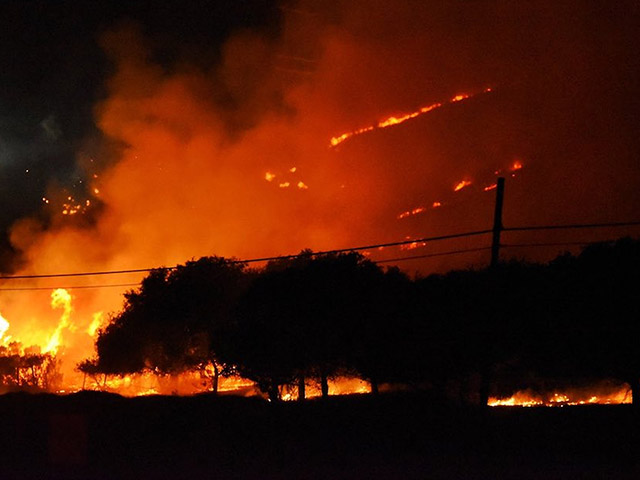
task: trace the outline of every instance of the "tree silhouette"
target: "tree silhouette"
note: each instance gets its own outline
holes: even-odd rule
[[[100,373],[121,375],[146,371],[162,374],[175,374],[190,370],[200,371],[204,375],[211,369],[211,390],[217,392],[219,376],[230,373],[230,366],[221,361],[220,352],[225,349],[231,321],[231,313],[247,281],[244,264],[219,257],[204,257],[179,266],[175,270],[159,269],[152,271],[142,282],[140,289],[126,293],[124,307],[99,334],[96,342],[97,360],[84,362],[79,366],[80,370],[90,374]]]
[[[306,251],[292,259],[282,259],[271,262],[255,280],[240,303],[236,328],[236,361],[241,374],[253,380],[273,398],[277,398],[279,386],[296,382],[300,387],[306,379],[313,379],[319,383],[323,397],[328,396],[328,379],[352,369],[353,352],[367,315],[371,310],[372,295],[379,291],[375,284],[382,275],[380,268],[356,253],[315,255]]]

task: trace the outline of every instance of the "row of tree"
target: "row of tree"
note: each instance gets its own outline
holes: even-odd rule
[[[205,257],[170,270],[158,268],[144,279],[139,289],[126,293],[124,306],[100,333],[96,342],[97,357],[78,366],[84,373],[118,375],[145,372],[172,374],[196,370],[209,377],[215,392],[220,376],[237,374],[254,381],[271,399],[277,399],[283,386],[297,384],[300,398],[304,398],[305,383],[316,382],[327,396],[329,378],[352,374],[370,382],[374,393],[381,383],[431,389],[444,394],[455,386],[462,399],[486,404],[489,394],[535,386],[536,382],[617,379],[631,384],[634,402],[640,400],[640,354],[635,347],[640,333],[638,290],[640,275],[640,242],[626,238],[616,242],[589,246],[578,257],[565,253],[546,265],[511,261],[492,269],[455,271],[412,280],[395,268],[385,270],[357,253],[315,255],[307,250],[296,257],[271,261],[262,270],[251,270],[243,263],[219,257]]]

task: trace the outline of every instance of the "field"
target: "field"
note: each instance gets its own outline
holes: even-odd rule
[[[65,479],[160,478],[361,479],[370,478],[435,479],[515,478],[520,479],[613,478],[628,479],[640,477],[640,414],[630,405],[551,408],[506,408],[478,409],[447,406],[420,395],[349,396],[295,403],[271,404],[261,399],[225,396],[159,397],[125,398],[109,394],[86,392],[66,396],[10,394],[0,397],[0,478],[56,478]]]

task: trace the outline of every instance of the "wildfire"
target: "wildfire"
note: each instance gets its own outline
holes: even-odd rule
[[[8,321],[0,314],[0,339],[2,339],[7,331],[10,325]]]
[[[447,105],[460,102],[472,98],[478,94],[458,94],[447,101],[430,104],[412,112],[391,116],[379,121],[374,125],[360,128],[353,131],[341,134],[330,139],[330,147],[335,147],[352,137],[366,133],[377,129],[381,129],[393,126],[398,125]],[[481,95],[492,91],[489,87],[480,92]]]
[[[454,189],[453,187],[454,192],[457,192],[471,185],[473,183],[469,180],[463,180],[454,185]]]
[[[102,311],[94,313],[92,317],[92,321],[86,331],[91,337],[94,337],[99,329],[103,326],[104,322],[104,315]]]
[[[69,292],[66,289],[60,288],[54,290],[51,294],[51,307],[54,309],[62,309],[63,311],[58,324],[48,343],[43,351],[46,353],[51,352],[55,353],[62,342],[62,333],[64,329],[69,329],[73,330],[74,327],[70,320],[72,311],[72,306],[71,304],[72,298]]]
[[[532,407],[536,406],[557,407],[596,404],[630,404],[632,400],[630,395],[628,385],[623,387],[586,389],[572,392],[554,392],[548,395],[538,394],[528,391],[519,391],[510,397],[506,398],[497,398],[493,397],[489,399],[488,405],[492,407],[507,406]]]

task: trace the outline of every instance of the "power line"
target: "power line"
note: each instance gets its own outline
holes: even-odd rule
[[[358,251],[382,248],[405,245],[415,243],[424,243],[480,235],[490,233],[492,230],[481,230],[468,232],[415,239],[347,248],[321,251],[309,253],[312,256],[318,256],[338,253]],[[83,272],[71,273],[38,274],[28,275],[8,275],[0,276],[0,280],[34,279],[45,278],[73,277],[141,273],[150,272],[154,270],[161,269],[173,270],[178,268],[178,266],[172,266],[168,267],[160,267],[136,269],[128,269],[108,271]],[[298,257],[301,254],[291,254],[289,255],[264,257],[240,260],[230,259],[230,263],[238,264],[241,263],[254,263],[271,261],[276,260],[284,260]]]
[[[572,229],[601,228],[607,228],[629,226],[640,226],[640,221],[631,221],[629,222],[596,223],[590,224],[576,224],[554,225],[531,226],[513,227],[503,227],[502,231],[522,231],[545,230]]]
[[[425,243],[488,234],[494,231],[490,229],[473,231],[392,242],[314,252],[310,252],[310,256],[317,256],[399,246],[416,243]],[[146,273],[159,269],[173,270],[179,268],[177,266],[101,271],[66,273],[20,275],[0,275],[0,280],[32,279],[74,277],[97,276],[142,273]],[[600,223],[584,224],[547,225],[531,226],[509,227],[502,228],[503,231],[524,231],[597,228],[609,228],[629,226],[640,226],[640,221]],[[264,257],[248,259],[229,259],[230,263],[238,264],[243,263],[256,263],[277,260],[285,260],[298,257],[300,253],[287,255]],[[381,260],[377,263],[384,263],[437,256],[454,254],[481,250],[479,249],[468,249],[459,251],[445,252],[423,256],[405,257]],[[555,246],[551,244],[513,244],[509,245],[500,245],[505,247],[548,246]],[[100,286],[77,286],[72,288],[97,288]],[[138,284],[119,284],[114,286],[133,286]],[[24,287],[28,289],[43,288],[45,287]],[[570,243],[565,242],[560,245],[569,245]],[[4,289],[0,290],[19,290],[17,289]],[[584,244],[589,242],[575,243]]]
[[[374,260],[375,263],[386,263],[402,261],[434,257],[443,256],[482,251],[490,250],[492,248],[489,246],[487,247],[482,247],[442,252],[420,255],[411,256],[405,257],[400,257],[388,259],[378,260]]]
[[[108,284],[86,285],[57,286],[41,287],[27,287],[5,288],[0,288],[0,291],[31,291],[46,290],[67,289],[69,290],[80,289],[107,288],[112,287],[132,287],[139,286],[141,283],[125,283],[123,284]]]
[[[501,247],[508,248],[517,248],[540,247],[565,246],[585,246],[592,245],[598,243],[611,243],[611,240],[606,240],[602,241],[589,241],[577,242],[579,241],[571,242],[561,242],[539,243],[529,243],[507,244],[501,244]]]

